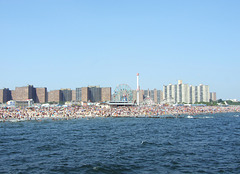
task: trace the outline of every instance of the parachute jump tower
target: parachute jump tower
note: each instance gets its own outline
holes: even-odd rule
[[[136,88],[137,96],[137,103],[138,107],[140,103],[140,98],[139,91],[140,93],[139,79],[139,73],[137,73],[137,90]]]

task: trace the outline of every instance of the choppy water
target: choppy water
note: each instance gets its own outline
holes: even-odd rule
[[[82,119],[63,121],[58,121],[46,120],[41,122],[31,121],[12,123],[8,122],[0,123],[0,173],[240,173],[240,116],[236,113],[222,114],[197,116],[198,120],[191,117],[168,119],[142,118],[110,118]]]

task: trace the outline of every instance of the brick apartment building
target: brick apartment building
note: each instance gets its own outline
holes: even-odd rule
[[[47,88],[34,88],[33,85],[27,85],[29,86],[20,87],[16,87],[15,90],[9,90],[8,88],[0,89],[0,101],[1,103],[5,103],[10,100],[20,101],[24,101],[28,99],[34,99],[32,100],[36,103],[46,103],[47,101]]]
[[[48,102],[57,102],[58,103],[62,101],[62,97],[61,90],[52,90],[54,91],[49,91],[48,94]]]

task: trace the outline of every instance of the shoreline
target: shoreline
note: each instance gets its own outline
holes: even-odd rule
[[[177,118],[189,116],[193,117],[197,115],[206,114],[210,115],[220,113],[231,113],[236,112],[236,113],[240,112],[240,106],[230,106],[226,107],[212,106],[140,106],[124,107],[110,108],[93,106],[83,107],[75,106],[77,107],[54,107],[44,108],[46,107],[38,108],[8,108],[0,109],[0,122],[9,121],[15,122],[19,121],[38,120],[50,119],[55,120],[65,120],[81,118],[92,118],[99,117],[106,118],[104,117],[123,118],[129,117],[134,118],[168,118],[166,117],[173,118]]]
[[[240,110],[236,110],[234,111],[230,111],[226,112],[222,111],[218,112],[211,112],[191,113],[187,113],[178,114],[174,113],[172,114],[152,115],[132,115],[134,114],[126,115],[93,115],[77,115],[79,114],[71,115],[57,115],[53,116],[49,115],[42,115],[30,116],[11,117],[13,116],[3,118],[3,116],[0,117],[0,122],[18,122],[33,121],[37,121],[39,122],[47,120],[60,121],[68,120],[81,119],[88,119],[86,120],[97,118],[146,118],[165,119],[170,119],[187,118],[191,118],[195,119],[200,118],[205,115],[208,116],[213,116],[217,114],[222,114],[233,113],[240,114]]]

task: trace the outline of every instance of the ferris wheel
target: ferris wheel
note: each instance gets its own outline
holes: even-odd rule
[[[130,85],[125,84],[121,84],[117,86],[114,92],[113,97],[113,101],[123,101],[132,102],[133,100],[133,93],[130,87],[128,86]]]

